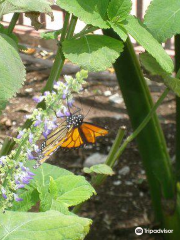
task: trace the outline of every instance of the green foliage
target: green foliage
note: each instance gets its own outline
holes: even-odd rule
[[[87,35],[78,39],[66,40],[63,44],[63,51],[64,53],[66,58],[67,58],[74,63],[80,65],[81,67],[90,71],[102,71],[107,69],[107,68],[112,66],[112,65],[119,56],[123,49],[123,45],[122,42],[106,36],[96,35]]]
[[[15,204],[15,210],[27,211],[28,210],[40,200],[40,211],[46,211],[51,209],[56,210],[62,211],[67,214],[69,206],[74,206],[87,200],[94,194],[95,194],[95,190],[93,188],[86,180],[83,176],[77,176],[70,172],[64,169],[54,166],[45,163],[39,168],[35,170],[33,169],[34,161],[30,161],[27,166],[36,174],[30,185],[22,194],[19,193],[20,197],[25,198],[25,202],[20,204]],[[36,195],[38,191],[38,196]]]
[[[52,1],[46,0],[11,0],[7,0],[0,4],[0,18],[5,14],[17,12],[32,12],[30,11],[41,12],[47,13],[51,12],[51,6],[50,8],[51,2]]]
[[[169,87],[179,98],[180,96],[180,79],[172,77],[167,75],[168,76],[164,76],[164,82],[168,88]]]
[[[173,71],[173,63],[171,59],[167,54],[162,47],[157,41],[158,40],[154,39],[152,35],[148,32],[143,24],[136,18],[132,16],[130,16],[126,19],[128,20],[124,22],[124,26],[127,31],[140,45],[144,47],[146,51],[150,53],[156,60],[159,63],[163,70],[169,73],[172,73]]]
[[[100,164],[96,165],[93,165],[93,166],[89,168],[85,167],[83,170],[84,172],[89,174],[93,173],[107,175],[111,176],[114,175],[114,170],[113,172],[112,168],[105,164]]]
[[[52,31],[42,33],[40,34],[41,38],[46,39],[44,40],[58,39],[58,36],[61,34],[62,30],[62,29],[58,30]]]
[[[109,23],[115,32],[119,35],[121,39],[125,42],[128,36],[127,32],[123,25],[123,24],[116,22],[117,23],[110,22]]]
[[[145,16],[145,20],[144,22],[154,37],[160,42],[164,42],[169,38],[170,38],[174,35],[180,33],[180,23],[179,25],[180,19],[180,1],[178,0],[153,0],[148,8],[148,9]]]
[[[151,73],[151,75],[161,75],[159,76],[169,75],[169,73],[165,72],[156,60],[156,59],[151,56],[151,55],[147,53],[144,53],[140,54],[140,60],[142,64],[145,68],[145,69]]]
[[[89,231],[89,228],[91,224],[91,220],[86,218],[82,218],[75,216],[65,215],[57,211],[48,211],[44,213],[33,213],[27,212],[28,213],[19,212],[15,212],[7,211],[5,214],[1,213],[0,216],[0,239],[5,240],[12,240],[16,239],[21,240],[30,240],[28,239],[34,240],[38,239],[39,240],[51,240],[49,239],[58,240],[82,240],[86,235]]]
[[[0,46],[1,46],[0,50],[0,54],[1,58],[0,59],[0,111],[4,109],[9,98],[13,97],[18,91],[22,85],[25,79],[25,68],[18,53],[16,44],[15,43],[12,39],[7,36],[3,34],[0,34]]]
[[[109,19],[113,22],[120,22],[126,19],[128,16],[130,12],[132,7],[132,3],[131,0],[111,0],[108,7],[108,15]]]
[[[37,190],[30,187],[28,187],[27,190],[22,190],[22,192],[21,196],[23,200],[24,201],[18,202],[13,202],[13,206],[12,206],[11,210],[16,211],[24,212],[30,210],[33,206],[37,205],[36,204],[39,200],[39,194]]]
[[[90,0],[92,1],[86,0],[71,0],[70,2],[66,0],[57,0],[57,4],[62,8],[66,10],[67,12],[72,13],[87,24],[92,24],[90,25],[96,26],[102,28],[109,28],[109,26],[107,22],[106,23],[107,17],[107,10],[109,2],[109,0]]]
[[[140,55],[140,60],[142,64],[145,68],[145,69],[151,73],[151,75],[158,75],[162,76],[162,78],[166,86],[170,88],[177,96],[180,96],[180,79],[172,77],[172,76],[163,70],[156,60],[156,59],[152,57],[152,56],[147,53],[144,53]]]

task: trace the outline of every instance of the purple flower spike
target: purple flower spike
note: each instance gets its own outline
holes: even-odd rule
[[[21,197],[20,199],[18,195],[14,193],[14,200],[18,202],[20,201],[24,201],[23,200]]]
[[[17,139],[21,139],[24,134],[24,130],[21,130],[18,135],[17,138]]]
[[[29,135],[29,141],[32,145],[33,141],[33,134],[31,132]]]
[[[59,110],[60,111],[56,112],[57,117],[64,117],[65,115]]]
[[[33,96],[33,100],[37,103],[38,103],[42,102],[44,98],[42,97],[44,96],[38,96],[40,97],[35,96],[34,98]]]

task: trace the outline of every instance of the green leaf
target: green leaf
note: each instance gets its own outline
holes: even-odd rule
[[[33,169],[34,161],[29,161],[27,167],[31,168],[31,171],[35,173],[34,180],[31,181],[30,186],[39,191],[39,197],[41,201],[41,208],[40,206],[41,211],[46,211],[52,208],[52,202],[55,200],[60,204],[67,207],[76,205],[89,199],[95,192],[94,188],[89,184],[85,178],[81,176],[77,176],[70,172],[64,169],[44,163],[42,166],[37,169]],[[53,176],[53,181],[52,179]]]
[[[128,20],[124,22],[124,27],[131,36],[142,46],[146,49],[146,51],[150,53],[156,60],[160,65],[166,72],[171,73],[173,72],[173,63],[171,59],[160,44],[158,43],[156,39],[154,39],[152,35],[148,32],[143,24],[136,18],[132,16],[130,16],[126,19]]]
[[[100,164],[96,165],[93,165],[93,166],[89,168],[85,167],[83,170],[84,172],[89,174],[93,173],[107,175],[111,176],[114,175],[114,170],[113,172],[112,168],[105,164]]]
[[[45,186],[49,186],[50,181],[50,177],[53,177],[54,181],[55,180],[59,178],[59,176],[64,176],[70,175],[68,176],[73,176],[73,173],[70,172],[66,170],[49,164],[45,163],[41,166],[39,168],[35,169],[32,167],[35,165],[36,161],[28,161],[28,164],[27,162],[26,167],[29,167],[32,173],[33,172],[35,174],[34,179],[35,180],[31,181],[31,186],[34,186],[32,187],[37,188],[38,186],[42,187]]]
[[[0,111],[4,109],[8,100],[14,96],[22,86],[22,85],[25,80],[25,68],[17,50],[17,47],[13,40],[7,36],[3,34],[0,34],[0,86]]]
[[[79,176],[74,175],[70,176],[65,176],[59,177],[56,181],[56,183],[58,187],[58,195],[57,199],[59,203],[60,202],[68,206],[68,207],[77,205],[89,199],[92,195],[96,193],[94,189],[87,181],[83,176]]]
[[[92,24],[90,25],[96,26],[100,28],[109,28],[109,26],[107,22],[106,23],[107,17],[107,10],[109,2],[109,0],[90,0],[92,1],[86,0],[71,0],[70,2],[66,0],[57,0],[57,6],[58,4],[61,8],[66,10],[67,12],[72,13],[87,24]]]
[[[180,96],[180,79],[169,76],[164,76],[164,81],[167,87],[169,87],[179,98]]]
[[[180,33],[180,23],[179,25],[180,19],[180,1],[178,0],[153,0],[148,8],[147,12],[146,13],[144,23],[150,31],[155,38],[160,42],[164,42],[169,38],[170,38],[174,35]]]
[[[111,0],[109,4],[108,11],[108,16],[110,20],[114,22],[118,21],[118,22],[122,21],[126,19],[130,12],[132,7],[132,3],[131,0]]]
[[[41,33],[40,32],[40,37],[47,40],[56,39],[58,39],[58,36],[61,34],[62,30],[60,29],[61,30],[52,31]]]
[[[145,68],[145,69],[151,73],[151,75],[161,75],[159,76],[169,75],[168,73],[164,71],[156,60],[156,59],[151,56],[151,55],[147,53],[144,53],[140,54],[140,60],[142,64]]]
[[[43,213],[34,213],[26,212],[28,213],[14,212],[8,212],[8,210],[5,214],[1,213],[0,216],[0,239],[3,240],[30,240],[28,239],[35,240],[51,240],[49,239],[58,240],[78,240],[82,239],[86,236],[89,231],[90,226],[92,222],[90,219],[77,217],[78,216],[65,215],[56,211],[50,211]]]
[[[52,196],[56,198],[57,198],[58,193],[58,189],[57,184],[51,176],[50,178],[49,191]]]
[[[52,11],[50,5],[52,5],[51,1],[47,0],[11,0],[7,0],[1,4],[0,5],[0,18],[5,14],[17,12],[29,12],[33,11],[38,12],[48,13]]]
[[[109,22],[114,31],[119,35],[121,39],[125,42],[128,36],[127,32],[123,26],[123,25],[117,22],[118,23]]]
[[[119,56],[123,49],[123,43],[120,41],[110,37],[98,35],[89,35],[76,39],[63,41],[63,51],[66,57],[67,58],[74,63],[80,65],[81,67],[90,71],[102,71],[107,69],[107,68],[112,66],[112,65]]]

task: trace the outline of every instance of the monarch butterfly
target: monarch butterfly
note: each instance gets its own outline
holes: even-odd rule
[[[41,151],[40,158],[39,157],[37,164],[33,167],[36,168],[39,166],[44,162],[59,148],[67,149],[78,148],[82,146],[95,143],[97,137],[104,136],[108,134],[108,130],[88,122],[84,122],[84,116],[80,114],[70,114],[62,124],[49,134],[46,140],[42,143],[40,151]]]

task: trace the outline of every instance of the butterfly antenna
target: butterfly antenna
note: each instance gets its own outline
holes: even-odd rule
[[[81,109],[84,116],[84,110],[83,110],[81,98],[79,96],[79,101],[81,105]]]
[[[85,119],[90,112],[92,108],[92,106],[91,106],[86,114],[84,118]],[[95,101],[95,96],[94,99]]]

